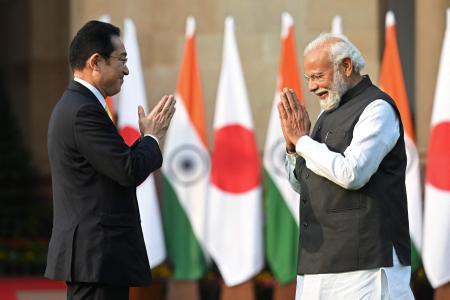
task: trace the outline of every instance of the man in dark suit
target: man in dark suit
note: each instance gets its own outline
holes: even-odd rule
[[[120,37],[120,29],[110,24],[91,20],[82,27],[71,42],[69,58],[74,78],[53,110],[49,123],[48,136],[48,149],[52,176],[54,212],[53,227],[48,253],[46,277],[67,282],[67,299],[128,299],[129,286],[148,286],[151,282],[151,274],[140,222],[138,205],[136,197],[136,187],[146,179],[150,173],[161,167],[162,159],[159,142],[164,136],[174,113],[175,100],[173,96],[164,96],[149,115],[145,113],[142,107],[138,108],[141,139],[130,147],[126,145],[108,115],[105,98],[119,92],[125,75],[128,75],[126,52]]]

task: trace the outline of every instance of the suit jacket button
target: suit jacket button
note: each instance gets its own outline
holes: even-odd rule
[[[306,229],[309,225],[307,222],[303,222],[303,227]]]

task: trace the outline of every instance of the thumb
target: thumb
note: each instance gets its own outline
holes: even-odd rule
[[[145,118],[145,113],[144,109],[140,104],[138,107],[138,113],[139,119]]]

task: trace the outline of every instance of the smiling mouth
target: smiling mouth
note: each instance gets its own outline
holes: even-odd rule
[[[328,93],[328,91],[324,91],[320,92],[316,92],[315,94],[322,100],[323,100],[327,97]]]

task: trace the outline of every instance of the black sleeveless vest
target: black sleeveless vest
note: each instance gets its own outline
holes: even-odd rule
[[[346,190],[325,178],[317,175],[306,167],[304,158],[298,157],[294,174],[300,183],[300,228],[298,270],[298,274],[316,274],[344,272],[392,266],[392,248],[394,247],[401,263],[410,266],[410,243],[405,182],[406,158],[403,129],[399,113],[394,102],[389,96],[373,85],[368,76],[364,76],[361,82],[344,94],[338,108],[321,114],[310,136],[319,143],[325,143],[330,150],[342,154],[352,141],[354,127],[363,111],[373,100],[382,99],[389,103],[397,113],[400,125],[400,136],[395,146],[383,159],[378,169],[365,186],[357,190]]]

